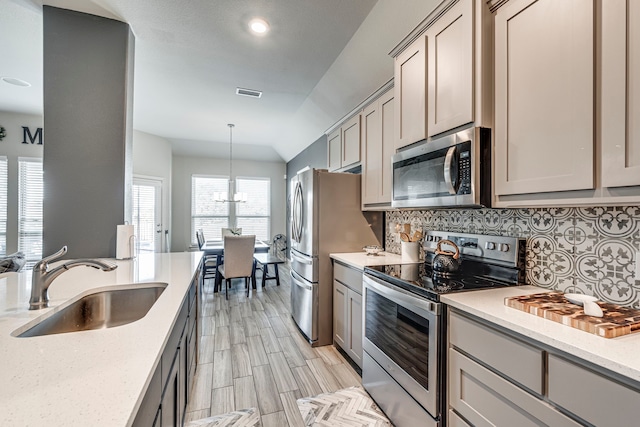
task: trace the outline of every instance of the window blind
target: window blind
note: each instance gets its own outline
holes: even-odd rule
[[[18,250],[24,252],[26,260],[25,269],[33,266],[36,262],[42,258],[42,238],[43,216],[43,169],[41,159],[27,158],[19,158],[18,215]]]
[[[155,193],[156,195],[155,187],[147,185],[139,185],[135,184],[132,186],[133,200],[133,211],[132,220],[134,227],[136,236],[138,240],[137,244],[141,252],[154,252],[155,248],[156,225],[155,210]]]
[[[202,229],[206,240],[222,240],[221,229],[229,227],[229,203],[214,202],[214,192],[228,192],[228,177],[203,176],[193,175],[192,178],[191,217],[191,243],[197,245],[195,233],[198,229]]]
[[[0,156],[0,255],[6,255],[6,240],[7,218],[7,204],[8,162],[6,156]]]
[[[243,192],[247,194],[247,203],[236,203],[236,227],[242,228],[242,235],[255,234],[257,239],[262,240],[270,240],[270,226],[271,222],[270,217],[270,178],[265,178],[244,177],[246,178],[237,178],[236,183],[238,192]]]

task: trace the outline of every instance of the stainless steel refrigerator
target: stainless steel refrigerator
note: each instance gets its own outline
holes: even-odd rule
[[[329,253],[362,251],[364,245],[380,245],[383,238],[383,212],[365,213],[361,212],[361,175],[344,173],[330,173],[325,170],[307,169],[299,172],[291,181],[291,314],[299,328],[313,346],[327,345],[333,343],[333,287],[332,266]]]

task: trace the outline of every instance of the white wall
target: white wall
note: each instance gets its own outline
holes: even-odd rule
[[[193,174],[214,175],[228,176],[229,170],[229,159],[202,158],[174,156],[173,160],[172,177],[173,181],[172,204],[172,238],[171,251],[176,252],[188,250],[192,240],[191,235],[191,178]],[[286,164],[282,162],[262,162],[243,160],[233,160],[234,179],[237,176],[244,177],[269,177],[271,182],[271,236],[278,234],[286,234],[285,222],[286,212],[285,198],[286,182],[284,178],[286,171]]]
[[[143,132],[134,130],[133,135],[133,171],[134,177],[159,178],[163,181],[162,204],[162,222],[164,230],[169,230],[169,235],[171,239],[171,209],[172,187],[172,149],[169,141],[161,137]]]
[[[19,114],[10,112],[0,111],[0,126],[4,127],[7,135],[0,143],[0,156],[6,156],[8,160],[8,180],[7,203],[7,254],[17,251],[18,241],[18,157],[25,157],[42,158],[43,154],[43,146],[29,143],[23,145],[23,131],[22,126],[27,126],[33,135],[38,128],[43,126],[42,116],[34,115]]]

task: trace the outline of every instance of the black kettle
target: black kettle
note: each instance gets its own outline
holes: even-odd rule
[[[435,252],[435,256],[432,262],[432,266],[433,274],[438,276],[447,277],[456,274],[461,264],[460,255],[460,251],[457,245],[453,242],[449,240],[443,239],[438,242]],[[455,252],[445,250],[441,248],[442,244],[446,244],[452,246],[455,250]]]

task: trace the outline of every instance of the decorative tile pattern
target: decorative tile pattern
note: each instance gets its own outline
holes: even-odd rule
[[[604,301],[640,309],[640,274],[634,273],[635,253],[640,250],[640,206],[613,207],[508,209],[494,209],[387,211],[386,216],[387,224],[410,223],[413,231],[419,229],[520,237],[527,239],[526,263],[527,267],[526,283],[549,289],[594,295]],[[391,225],[386,232],[386,251],[400,254],[400,239]]]
[[[297,403],[306,427],[337,426],[350,427],[378,427],[393,426],[390,422],[365,391],[360,387],[352,387],[345,389],[308,398],[298,399]]]

